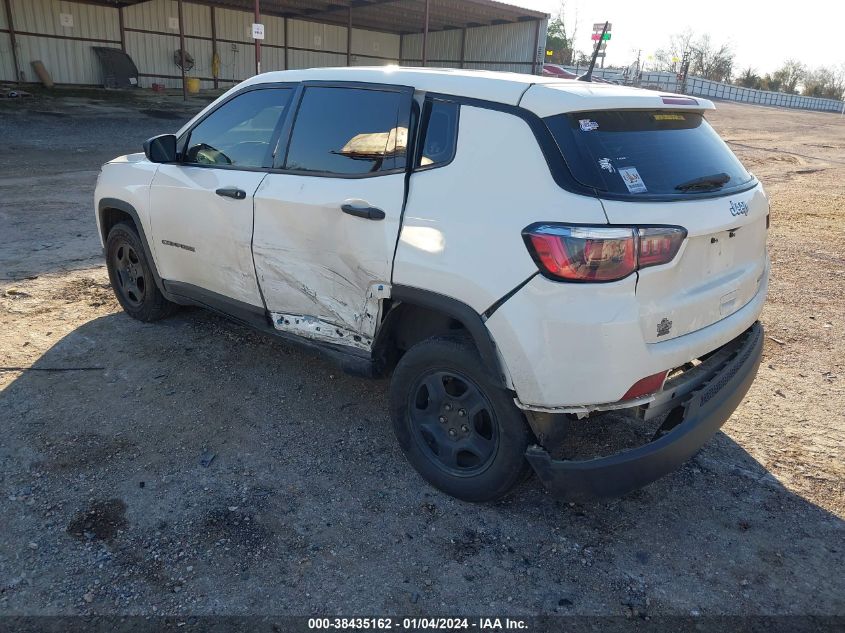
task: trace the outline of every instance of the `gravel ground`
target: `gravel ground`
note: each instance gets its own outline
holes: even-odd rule
[[[201,102],[99,100],[78,96],[0,103],[0,237],[0,367],[0,384],[0,517],[0,613],[8,615],[138,614],[572,614],[651,616],[663,614],[845,614],[844,390],[845,318],[845,119],[830,115],[722,103],[711,119],[742,159],[765,183],[772,199],[772,287],[763,318],[768,334],[761,372],[745,401],[717,437],[681,470],[620,500],[584,505],[556,502],[532,479],[504,502],[488,505],[463,504],[428,487],[407,465],[394,440],[386,412],[386,382],[351,378],[326,361],[198,310],[186,310],[161,324],[143,325],[123,315],[111,294],[95,231],[91,197],[99,164],[114,155],[138,149],[143,138],[178,127]],[[589,424],[622,425],[614,418]]]

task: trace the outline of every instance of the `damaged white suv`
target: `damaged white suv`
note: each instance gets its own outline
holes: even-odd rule
[[[766,296],[769,269],[766,246],[769,204],[760,184],[744,168],[703,117],[714,105],[707,100],[609,85],[505,73],[389,68],[322,69],[266,73],[241,83],[206,108],[175,134],[150,138],[143,153],[118,158],[103,166],[96,191],[96,216],[112,284],[124,310],[144,322],[162,318],[180,304],[202,305],[255,327],[327,352],[349,370],[373,376],[391,374],[390,405],[396,435],[408,459],[425,479],[447,493],[469,501],[500,498],[533,470],[550,490],[568,499],[620,495],[676,469],[716,433],[747,392],[761,359],[762,329],[757,320]],[[585,459],[560,456],[561,429],[597,423],[592,413],[622,408],[655,425],[652,440],[611,455]]]

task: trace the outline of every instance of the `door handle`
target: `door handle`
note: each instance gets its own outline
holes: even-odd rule
[[[238,200],[242,200],[246,198],[246,192],[237,188],[231,187],[229,188],[221,188],[217,189],[215,193],[220,196],[232,198]]]
[[[350,204],[343,204],[340,209],[345,213],[358,217],[371,220],[381,220],[385,218],[385,213],[383,210],[373,207],[357,207]]]

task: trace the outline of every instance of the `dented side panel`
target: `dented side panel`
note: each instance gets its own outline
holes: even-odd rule
[[[253,242],[253,255],[259,283],[268,309],[274,316],[274,323],[278,329],[292,331],[310,338],[370,348],[379,319],[381,300],[389,296],[393,253],[397,238],[404,195],[404,175],[400,173],[368,178],[330,178],[277,173],[268,175],[255,193],[255,224]],[[383,220],[370,220],[344,213],[341,208],[344,204],[381,209],[386,214]],[[349,333],[361,337],[357,342]],[[290,317],[300,317],[299,324]]]
[[[367,351],[371,350],[377,326],[381,319],[382,300],[390,297],[390,285],[381,283],[376,283],[371,285],[367,292],[365,305],[354,328],[350,328],[338,325],[328,320],[312,316],[271,312],[271,316],[274,327],[279,331],[291,333],[312,340],[348,346]]]

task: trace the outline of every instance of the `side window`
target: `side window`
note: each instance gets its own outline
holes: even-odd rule
[[[415,167],[419,168],[434,167],[449,163],[454,157],[456,149],[459,112],[459,105],[455,103],[434,100],[426,102],[422,119],[422,133],[419,151]]]
[[[184,164],[245,167],[261,167],[268,152],[275,128],[291,97],[292,88],[274,88],[253,90],[238,96],[221,106],[196,126],[190,133],[184,153]]]
[[[400,127],[400,107],[403,95],[398,92],[352,88],[320,87],[307,87],[303,96],[292,131],[284,168],[291,170],[343,175],[356,175],[381,172],[396,169],[404,169],[408,132],[407,127]]]

